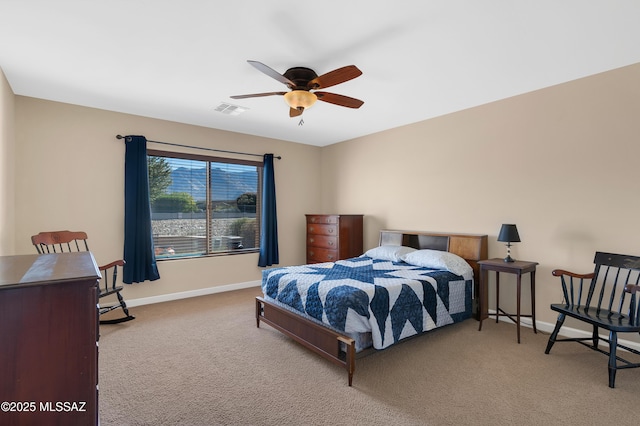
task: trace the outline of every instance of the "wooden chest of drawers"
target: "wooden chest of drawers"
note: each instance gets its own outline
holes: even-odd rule
[[[306,229],[307,238],[307,254],[306,259],[307,263],[332,262],[337,260],[355,257],[363,254],[363,215],[328,215],[306,214],[307,230]]]
[[[98,333],[97,286],[100,275],[91,252],[75,253],[7,256],[0,257],[0,401],[17,402],[18,409],[0,413],[0,425],[98,425]]]

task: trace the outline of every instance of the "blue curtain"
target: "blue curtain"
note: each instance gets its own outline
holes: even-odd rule
[[[279,258],[277,228],[276,200],[274,170],[274,154],[264,154],[263,175],[262,201],[261,216],[260,251],[258,266],[263,267],[279,263]]]
[[[146,280],[154,281],[160,278],[157,267],[152,236],[147,157],[147,139],[143,136],[125,136],[125,218],[124,259],[126,263],[123,268],[123,282],[128,284],[142,282]]]

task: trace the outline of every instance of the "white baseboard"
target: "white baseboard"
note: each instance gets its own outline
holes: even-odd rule
[[[592,334],[591,332],[568,327],[564,324],[559,333],[562,337],[569,338],[590,338]],[[551,324],[546,322],[536,321],[536,328],[537,330],[551,334],[555,327],[555,323]],[[618,343],[640,351],[640,343],[618,338]],[[521,326],[532,328],[532,319],[527,317],[528,318],[521,318]],[[511,324],[514,324],[509,318],[505,317],[504,318],[501,313],[500,321],[505,321]],[[608,349],[608,344],[601,341],[600,345],[607,349]],[[609,335],[599,335],[603,339],[608,339]],[[495,315],[495,311],[490,310],[489,313]],[[625,335],[619,333],[619,337]]]
[[[126,302],[128,307],[132,307],[151,304],[184,299],[194,297],[207,295],[236,290],[254,287],[258,287],[261,285],[261,281],[253,281],[220,286],[182,292],[168,294],[135,299],[127,299]]]

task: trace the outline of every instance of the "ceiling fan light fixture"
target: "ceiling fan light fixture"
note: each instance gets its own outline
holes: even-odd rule
[[[284,98],[286,102],[291,108],[300,110],[301,109],[303,110],[309,108],[317,101],[317,97],[315,94],[305,90],[293,90],[284,94]]]

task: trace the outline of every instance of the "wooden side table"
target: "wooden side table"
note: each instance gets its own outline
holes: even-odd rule
[[[531,317],[532,321],[534,333],[537,333],[535,315],[535,275],[537,262],[523,261],[506,262],[501,258],[495,258],[477,262],[480,266],[479,301],[481,312],[488,312],[488,301],[486,296],[488,293],[488,271],[496,271],[496,313],[490,315],[495,315],[497,324],[501,315],[506,316],[517,325],[517,340],[520,344],[520,317]],[[517,274],[517,312],[514,320],[513,314],[507,313],[503,310],[499,308],[499,276],[500,272]],[[531,315],[521,314],[521,282],[522,274],[530,273],[531,291]],[[480,315],[479,332],[482,328],[483,316]]]

